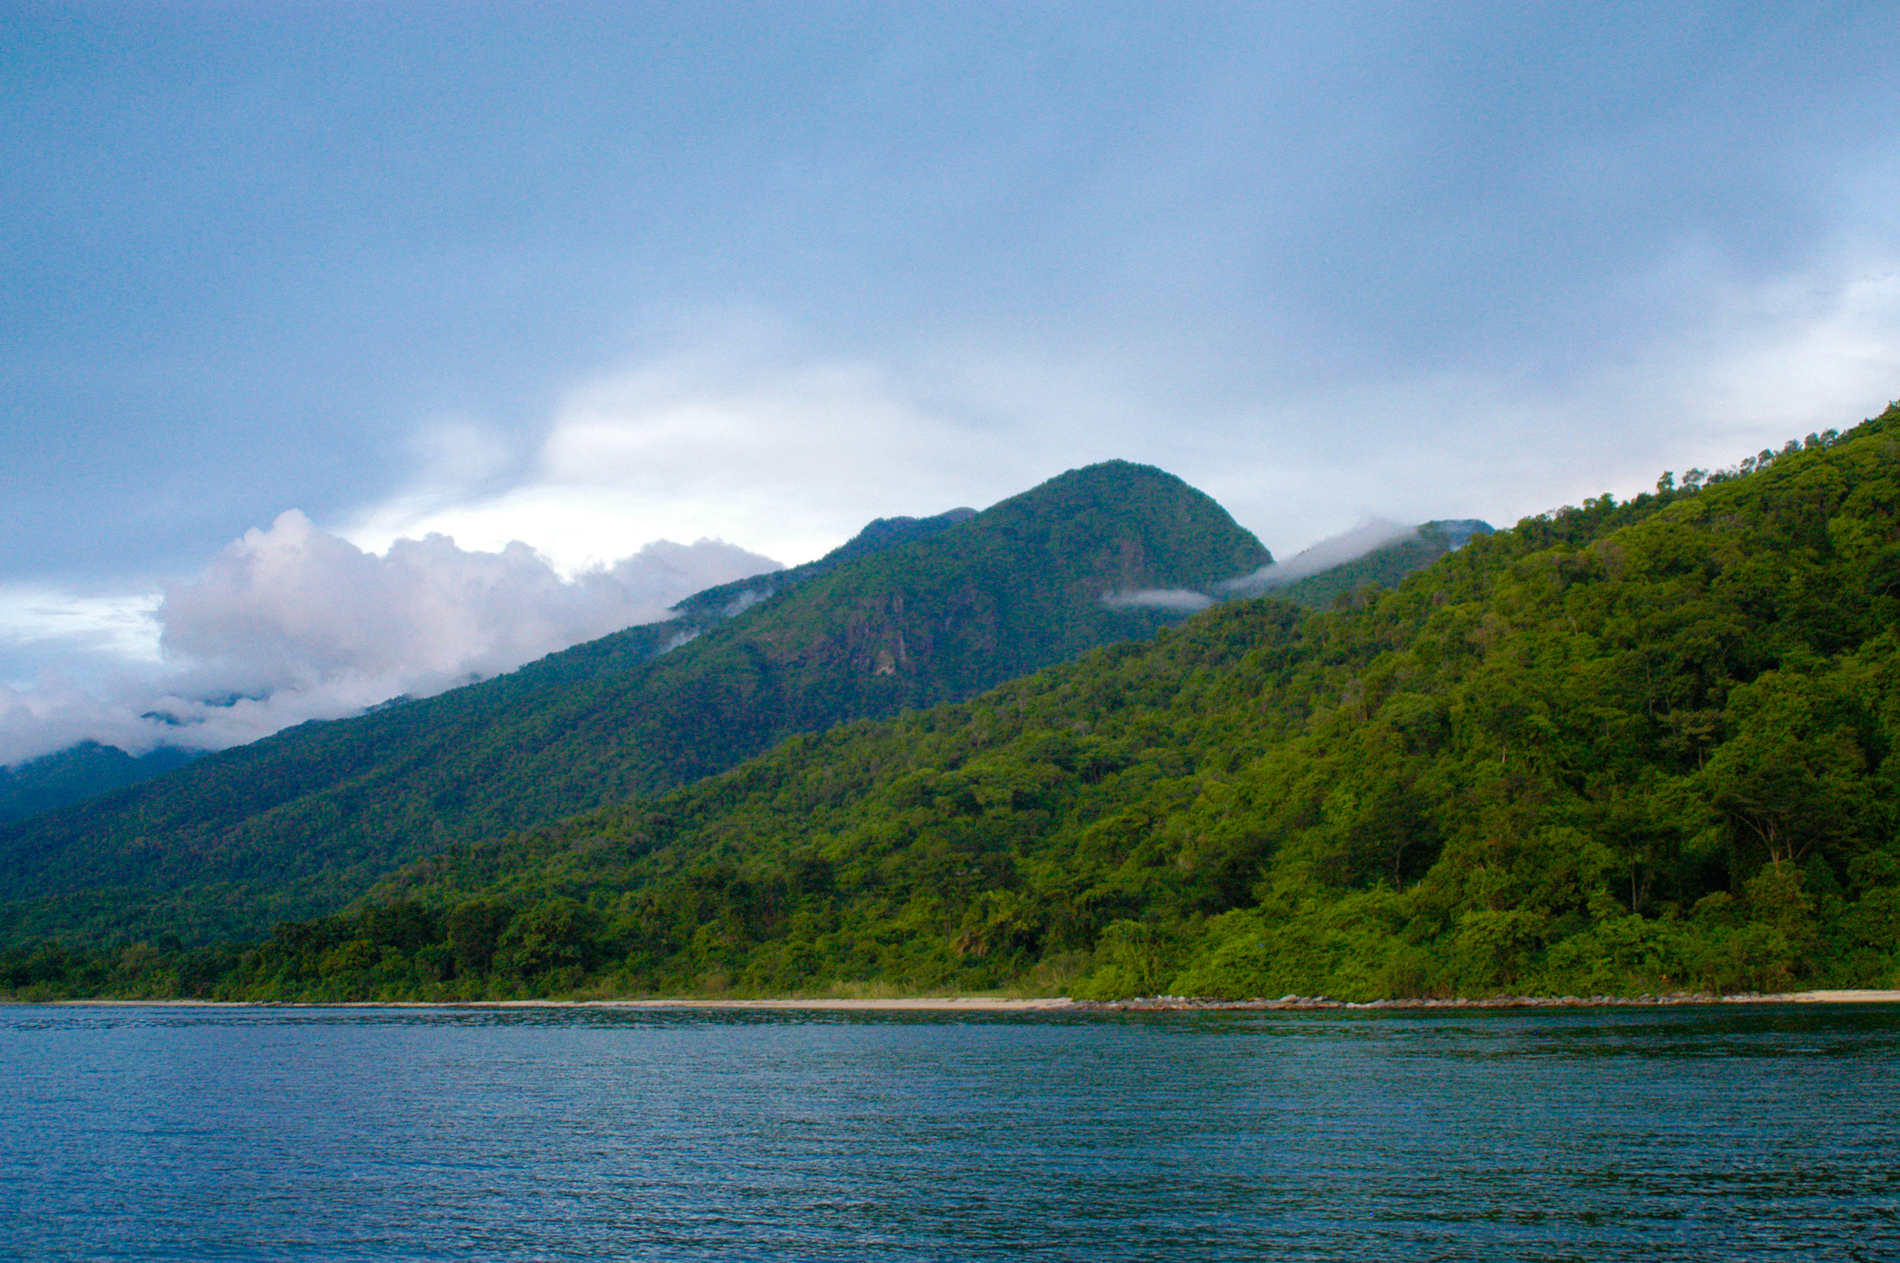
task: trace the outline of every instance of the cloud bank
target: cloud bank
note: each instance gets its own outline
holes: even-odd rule
[[[689,351],[663,354],[589,378],[568,391],[551,409],[545,431],[516,477],[500,486],[471,478],[463,488],[433,465],[425,465],[408,489],[362,510],[342,532],[363,547],[381,549],[395,539],[441,533],[478,548],[526,537],[565,574],[599,565],[601,540],[649,538],[669,534],[759,541],[789,564],[815,559],[876,517],[915,513],[1019,491],[1018,475],[958,414],[888,366],[857,357],[817,355],[774,328],[727,314]]]
[[[342,717],[397,696],[423,696],[509,670],[551,652],[632,625],[665,619],[670,605],[700,589],[778,569],[778,563],[721,541],[702,539],[690,546],[661,540],[611,564],[564,578],[547,559],[517,541],[491,552],[465,550],[443,535],[395,541],[384,554],[369,553],[292,510],[227,546],[196,578],[167,586],[149,617],[157,631],[157,661],[128,659],[118,676],[89,688],[50,672],[25,687],[0,685],[0,764],[15,764],[89,738],[137,753],[165,743],[209,750],[250,741],[304,720]],[[64,627],[56,610],[49,625],[34,627],[23,615],[1,630],[18,644],[96,632]]]

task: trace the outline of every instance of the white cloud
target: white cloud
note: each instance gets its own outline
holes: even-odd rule
[[[158,744],[153,723],[140,718],[139,708],[120,700],[105,700],[59,676],[49,675],[24,688],[0,683],[0,766],[14,765],[89,739],[140,753]]]
[[[0,585],[0,646],[42,647],[57,646],[73,652],[129,662],[155,662],[159,655],[159,629],[154,617],[159,599],[153,594],[85,594],[64,592],[45,586]]]
[[[398,540],[381,556],[366,552],[293,512],[282,514],[268,530],[253,530],[221,553],[197,580],[170,586],[158,611],[167,658],[192,662],[245,692],[307,686],[345,674],[398,677],[423,686],[502,671],[545,652],[633,624],[663,618],[670,603],[701,588],[775,568],[774,562],[722,543],[654,544],[612,566],[563,580],[546,560],[518,541],[496,552],[465,551],[443,535]]]
[[[1147,608],[1186,613],[1198,612],[1214,604],[1214,599],[1203,593],[1187,589],[1143,589],[1130,592],[1109,594],[1102,597],[1103,604],[1113,608]]]
[[[517,541],[495,552],[467,551],[443,536],[398,540],[382,555],[366,552],[292,511],[226,547],[195,579],[167,586],[160,600],[74,602],[62,611],[56,593],[0,598],[0,638],[10,637],[16,650],[66,637],[84,646],[108,628],[128,645],[157,643],[162,658],[84,689],[57,675],[0,692],[0,762],[13,763],[89,738],[138,752],[161,743],[214,749],[252,740],[302,720],[345,716],[401,694],[421,696],[516,667],[547,653],[629,626],[664,619],[671,604],[696,591],[777,568],[776,562],[719,541],[655,542],[612,564],[564,578],[541,556]],[[145,621],[135,635],[111,622],[135,613]]]
[[[529,539],[566,575],[597,565],[623,541],[669,534],[754,540],[788,561],[811,560],[846,540],[872,517],[936,512],[968,502],[973,491],[993,499],[1020,489],[1015,477],[951,410],[928,407],[889,370],[866,361],[797,357],[763,341],[737,339],[694,354],[667,357],[582,384],[560,403],[538,453],[513,487],[425,508],[409,493],[365,510],[343,533],[365,547],[379,548],[398,537],[441,533],[468,547],[497,548],[510,539]]]

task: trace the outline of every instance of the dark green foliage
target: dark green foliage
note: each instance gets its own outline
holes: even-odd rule
[[[629,630],[550,657],[495,680],[337,723],[311,724],[218,755],[98,803],[41,816],[0,831],[0,942],[130,943],[169,933],[188,943],[257,937],[276,921],[331,911],[358,897],[395,866],[456,844],[691,781],[734,764],[793,733],[959,698],[1110,640],[1152,633],[1163,616],[1107,607],[1104,593],[1148,586],[1205,586],[1263,563],[1266,552],[1212,501],[1163,472],[1119,462],[1071,472],[980,514],[881,523],[828,560],[767,579],[776,594],[728,618],[744,593],[723,591],[684,603],[680,621]],[[531,958],[545,935],[515,944]]]
[[[0,767],[0,823],[78,803],[147,780],[182,766],[194,759],[193,751],[164,747],[136,757],[122,750],[89,740],[13,768]]]

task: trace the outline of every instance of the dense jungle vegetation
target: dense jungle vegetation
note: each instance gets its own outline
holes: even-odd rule
[[[963,702],[791,738],[763,756],[670,793],[440,852],[407,868],[352,910],[286,924],[252,946],[20,947],[0,960],[0,983],[25,996],[78,991],[317,999],[971,990],[998,989],[1098,997],[1138,994],[1397,996],[1779,989],[1803,985],[1900,985],[1900,436],[1900,407],[1845,434],[1815,435],[1712,476],[1696,470],[1626,504],[1605,496],[1478,538],[1390,590],[1349,593],[1320,613],[1274,598],[1221,605],[1150,641],[1114,645]]]

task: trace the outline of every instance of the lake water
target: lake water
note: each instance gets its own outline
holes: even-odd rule
[[[1788,1006],[1511,1012],[936,1016],[671,1012],[0,1007],[0,1257],[28,1259],[1226,1259],[1900,1259],[1900,1009]]]

